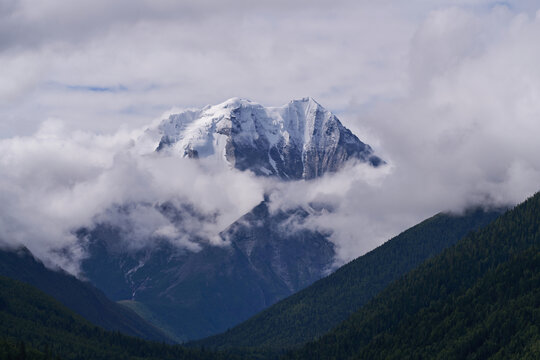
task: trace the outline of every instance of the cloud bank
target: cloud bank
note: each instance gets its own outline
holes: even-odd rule
[[[76,260],[84,255],[74,242],[73,229],[107,217],[143,236],[130,236],[135,247],[143,239],[165,237],[195,252],[198,246],[181,234],[198,229],[209,239],[260,201],[265,191],[272,190],[272,207],[277,208],[317,202],[331,204],[334,210],[313,218],[310,227],[333,230],[332,240],[337,244],[338,262],[350,260],[427,217],[444,210],[458,211],[474,204],[500,205],[517,203],[540,188],[540,54],[540,12],[534,1],[518,1],[506,4],[487,1],[395,2],[364,2],[336,1],[331,8],[324,2],[234,2],[225,6],[206,2],[164,2],[157,5],[142,0],[128,3],[95,1],[80,7],[57,1],[40,2],[8,1],[0,5],[0,78],[0,237],[6,242],[27,244],[37,255],[76,270]],[[218,103],[232,96],[244,96],[266,105],[278,105],[309,94],[330,110],[390,164],[378,170],[357,166],[313,182],[280,184],[242,173],[186,160],[148,155],[147,147],[136,145],[145,126],[155,115],[174,105],[187,107]],[[194,203],[200,213],[214,220],[201,222],[195,216],[180,229],[151,206],[169,201]],[[69,245],[73,261],[65,263],[50,250]],[[128,217],[112,210],[127,204],[151,204],[133,208]]]
[[[157,237],[166,238],[177,245],[196,251],[198,246],[184,235],[199,236],[212,242],[219,232],[262,200],[264,190],[251,174],[220,168],[205,166],[205,163],[164,156],[141,149],[136,141],[142,132],[122,133],[106,136],[82,132],[65,132],[58,122],[46,122],[36,134],[28,137],[18,137],[0,141],[0,203],[0,240],[11,245],[24,244],[39,257],[76,271],[77,262],[83,256],[75,232],[82,227],[91,228],[97,223],[110,223],[124,230],[129,247],[136,248],[144,246]],[[155,207],[166,204],[195,204],[199,214],[210,216],[212,221],[194,216],[182,220],[180,228]]]

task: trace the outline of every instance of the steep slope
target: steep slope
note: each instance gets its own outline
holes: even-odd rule
[[[32,350],[32,355],[26,358],[40,359],[38,351],[45,355],[52,355],[56,358],[81,360],[85,359],[102,360],[117,359],[226,359],[257,358],[253,356],[236,355],[232,353],[213,353],[186,349],[180,346],[175,346],[146,341],[123,335],[117,332],[109,332],[93,325],[71,311],[51,297],[29,285],[15,280],[0,276],[0,342],[9,345],[6,352],[11,353],[9,344],[18,343],[19,347],[23,346]]]
[[[478,232],[472,233],[438,256],[428,261],[390,286],[334,330],[315,342],[307,344],[300,352],[289,354],[288,358],[303,359],[355,358],[360,359],[427,358],[454,359],[492,358],[497,359],[520,358],[537,359],[540,355],[540,331],[538,326],[540,317],[539,274],[540,230],[540,192]]]
[[[267,347],[277,349],[296,346],[320,336],[338,324],[367,302],[390,283],[418,265],[426,259],[435,255],[456,242],[470,231],[486,225],[500,215],[500,211],[491,211],[487,212],[478,209],[469,211],[462,215],[439,214],[409,229],[377,248],[342,267],[334,273],[303,290],[276,304],[245,322],[222,334],[193,343],[194,346],[202,345],[206,347],[226,348],[231,347]]]
[[[117,204],[122,213],[129,213],[131,207],[151,206],[169,220],[193,246],[188,250],[177,249],[164,239],[152,239],[152,246],[134,249],[122,245],[122,227],[105,221],[94,228],[79,230],[81,245],[87,248],[89,256],[82,265],[85,276],[111,298],[127,305],[179,340],[197,339],[226,330],[279,300],[309,285],[328,273],[335,253],[327,234],[306,230],[292,231],[290,224],[304,221],[313,209],[299,209],[271,214],[265,201],[224,230],[217,239],[206,239],[190,227],[184,231],[184,217],[213,222],[217,214],[198,214],[196,207],[171,199],[170,203],[150,204]],[[384,163],[372,150],[341,124],[337,118],[311,98],[292,101],[283,107],[267,108],[247,100],[235,99],[199,110],[188,110],[173,115],[147,130],[133,145],[142,153],[156,158],[165,153],[173,157],[206,158],[204,165],[232,167],[253,172],[257,175],[276,177],[280,180],[309,180],[336,171],[351,162],[363,162],[375,167]]]
[[[47,268],[40,262],[35,259],[27,249],[22,248],[14,251],[0,250],[0,274],[32,285],[56,299],[66,306],[94,324],[109,330],[116,330],[128,335],[154,340],[171,342],[172,341],[160,331],[145,321],[132,311],[107,299],[103,293],[90,284],[83,282],[68,274],[61,271],[54,271]]]
[[[284,180],[313,179],[326,173],[338,171],[349,160],[365,162],[375,166],[385,163],[374,154],[370,146],[363,143],[332,114],[311,98],[295,100],[281,107],[267,108],[245,99],[234,98],[215,106],[208,106],[201,110],[190,110],[172,115],[156,128],[149,129],[146,136],[156,136],[160,138],[156,151],[168,151],[187,157],[195,158],[212,157],[223,161],[240,170],[250,170],[260,176],[277,176]]]
[[[88,240],[90,257],[85,260],[82,265],[85,275],[111,298],[115,300],[130,300],[133,308],[148,320],[175,336],[177,340],[197,339],[223,331],[237,324],[279,300],[301,289],[322,277],[332,264],[334,253],[333,246],[323,234],[308,230],[291,231],[287,226],[293,218],[299,223],[310,214],[302,209],[270,213],[266,200],[220,234],[224,240],[224,246],[214,246],[201,243],[202,249],[197,252],[176,249],[169,242],[162,242],[153,247],[133,252],[115,250],[120,234],[118,229],[102,226],[82,235]],[[230,242],[226,246],[225,238]]]

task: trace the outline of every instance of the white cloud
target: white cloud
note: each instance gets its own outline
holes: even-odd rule
[[[394,96],[402,91],[408,38],[412,36],[415,27],[389,4],[379,6],[343,1],[333,2],[331,9],[325,2],[261,2],[239,1],[226,4],[211,2],[175,2],[162,6],[145,1],[123,2],[80,2],[44,1],[39,4],[23,1],[5,24],[4,54],[8,57],[25,55],[25,68],[42,75],[28,83],[26,92],[3,93],[4,99],[16,97],[21,106],[0,108],[0,116],[24,118],[23,122],[0,129],[0,137],[33,132],[45,116],[63,118],[69,128],[112,132],[121,124],[142,125],[156,114],[174,105],[186,107],[217,103],[234,96],[252,98],[268,105],[279,105],[293,98],[312,96],[331,108],[342,109],[353,99],[363,102],[377,96]],[[114,87],[124,85],[128,91],[112,93],[75,91],[66,86]],[[19,78],[16,74],[6,74],[6,81],[16,83]]]
[[[129,247],[136,249],[161,236],[180,246],[196,251],[198,247],[190,238],[175,236],[170,227],[180,226],[178,233],[186,233],[193,237],[200,236],[212,242],[219,232],[262,200],[263,189],[249,173],[243,173],[223,168],[217,169],[193,161],[163,156],[155,153],[140,154],[140,149],[133,146],[141,132],[121,133],[110,136],[96,135],[83,132],[67,132],[58,121],[49,121],[33,136],[0,140],[0,201],[0,239],[7,244],[24,244],[39,257],[64,265],[76,272],[77,257],[68,262],[56,253],[60,248],[76,249],[74,256],[85,256],[80,250],[74,232],[83,227],[92,227],[95,222],[109,222],[125,230],[125,239]],[[193,204],[201,215],[213,214],[212,221],[201,220],[194,216],[184,219],[180,225],[172,222],[155,208],[168,202],[175,204]],[[126,212],[116,210],[126,206],[130,209]]]
[[[499,206],[518,203],[540,189],[540,144],[538,137],[540,130],[540,46],[535,39],[540,35],[540,17],[515,12],[505,6],[495,6],[481,12],[463,8],[444,8],[430,13],[419,26],[411,42],[408,92],[399,98],[378,101],[368,108],[361,106],[355,110],[364,114],[358,118],[357,133],[372,136],[367,139],[391,166],[385,170],[355,175],[345,171],[332,178],[313,183],[302,191],[292,188],[281,198],[275,195],[276,207],[285,199],[306,203],[320,197],[332,202],[338,210],[313,219],[311,226],[333,229],[339,257],[343,261],[351,260],[425,218],[443,210],[459,211],[465,207],[480,204]],[[346,116],[355,116],[353,109]]]
[[[60,244],[73,244],[72,229],[93,224],[96,215],[117,204],[138,201],[153,204],[171,200],[188,200],[206,214],[220,213],[217,222],[204,225],[202,235],[210,237],[259,201],[265,188],[276,188],[274,207],[317,201],[331,202],[336,211],[314,218],[310,226],[333,229],[340,259],[347,260],[359,255],[415,223],[439,211],[487,201],[494,204],[515,203],[537,190],[540,179],[540,67],[540,19],[537,1],[517,1],[506,4],[488,1],[331,2],[234,1],[226,4],[209,1],[177,2],[109,2],[22,1],[1,3],[0,10],[0,160],[0,229],[3,239],[24,243],[41,256]],[[142,126],[171,106],[198,107],[234,96],[248,97],[265,105],[278,105],[307,94],[314,97],[373,147],[392,166],[374,171],[360,166],[308,184],[277,185],[243,174],[172,158],[141,156],[140,149],[132,145],[138,133],[128,130]],[[153,233],[176,241],[183,246],[192,246],[189,239],[181,238],[167,220],[147,206],[125,220],[133,222],[142,214],[151,239]],[[90,87],[118,89],[122,91],[92,91]],[[56,121],[41,122],[50,118],[62,118],[62,127]],[[200,225],[195,221],[184,224],[192,229]],[[73,257],[85,255],[73,247]]]

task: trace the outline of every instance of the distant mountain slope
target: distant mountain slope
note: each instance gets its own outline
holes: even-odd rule
[[[265,107],[245,99],[234,98],[214,106],[208,106],[200,110],[188,110],[172,115],[157,127],[149,129],[146,135],[159,137],[159,143],[156,149],[161,152],[169,152],[192,158],[200,158],[213,157],[240,170],[252,170],[256,175],[269,176],[277,176],[285,180],[312,179],[325,173],[338,171],[348,160],[356,160],[378,166],[385,162],[374,154],[370,146],[360,141],[356,135],[342,125],[338,118],[311,98],[294,100],[281,107]]]
[[[460,359],[540,359],[540,286],[539,282],[540,222],[540,192],[481,230],[471,234],[438,256],[426,262],[390,286],[334,330],[324,336],[319,341],[308,343],[302,350],[287,356],[293,359],[401,359],[405,358]]]
[[[22,248],[15,251],[0,250],[0,275],[15,279],[33,285],[56,299],[75,312],[94,324],[109,330],[116,330],[128,335],[154,340],[171,342],[171,340],[159,330],[146,322],[134,312],[106,298],[104,294],[89,283],[83,282],[64,272],[51,270],[45,267],[41,262],[37,261],[27,249]]]
[[[160,213],[171,224],[164,231],[172,231],[192,246],[187,248],[177,245],[157,231],[138,242],[145,245],[129,246],[136,236],[131,236],[121,220],[108,221],[106,214],[101,217],[100,223],[87,229],[78,229],[80,243],[88,256],[81,263],[85,277],[112,299],[128,306],[179,341],[198,339],[224,331],[280,300],[309,285],[328,273],[334,261],[335,251],[327,233],[297,227],[297,222],[304,222],[316,209],[299,207],[273,213],[268,210],[268,198],[217,234],[203,231],[197,223],[216,224],[219,213],[201,213],[199,204],[189,204],[185,199],[161,199],[159,202],[114,204],[123,216],[128,216],[141,209],[151,209]],[[341,124],[338,118],[311,98],[294,100],[281,107],[265,107],[245,99],[233,98],[220,104],[199,109],[181,111],[149,127],[133,144],[137,152],[150,158],[198,158],[205,168],[233,168],[283,180],[310,180],[339,170],[347,164],[359,162],[375,167],[384,164],[371,148]]]
[[[200,360],[211,359],[253,359],[253,356],[243,356],[230,353],[214,353],[187,349],[182,347],[147,341],[123,335],[117,332],[106,331],[93,325],[71,311],[54,299],[32,286],[0,275],[0,346],[4,345],[6,353],[13,352],[10,344],[23,342],[27,348],[32,349],[31,359],[40,359],[38,351],[44,354],[51,354],[67,360],[83,360],[87,359],[98,360],[123,359],[153,360],[186,359]]]
[[[377,248],[344,266],[331,275],[276,304],[245,322],[222,334],[202,340],[192,344],[218,348],[239,347],[267,347],[276,349],[297,346],[322,335],[338,324],[371,299],[390,283],[418,265],[428,258],[433,256],[455,243],[472,230],[485,226],[500,215],[500,211],[471,210],[462,215],[439,214],[409,229]]]
[[[181,250],[166,242],[157,243],[153,248],[146,248],[136,252],[117,251],[120,235],[119,230],[102,225],[83,235],[89,244],[88,251],[90,255],[82,264],[85,276],[114,300],[130,300],[132,306],[141,316],[170,333],[174,333],[177,340],[197,339],[221,332],[243,321],[279,300],[309,285],[322,277],[332,264],[334,256],[333,244],[321,233],[305,229],[290,231],[287,227],[293,219],[299,223],[309,215],[303,208],[269,213],[268,202],[264,201],[221,233],[222,238],[230,241],[230,245],[216,246],[202,243],[200,252]]]

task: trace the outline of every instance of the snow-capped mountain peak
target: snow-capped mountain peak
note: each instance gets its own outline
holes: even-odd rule
[[[292,101],[282,107],[266,107],[246,99],[232,98],[218,105],[207,106],[199,110],[188,110],[171,115],[160,123],[156,129],[160,137],[156,151],[169,151],[189,158],[215,157],[240,170],[251,170],[257,175],[278,176],[284,179],[312,179],[328,172],[337,171],[346,161],[354,159],[378,166],[384,162],[374,154],[370,146],[363,143],[332,114],[313,99],[308,97]]]

